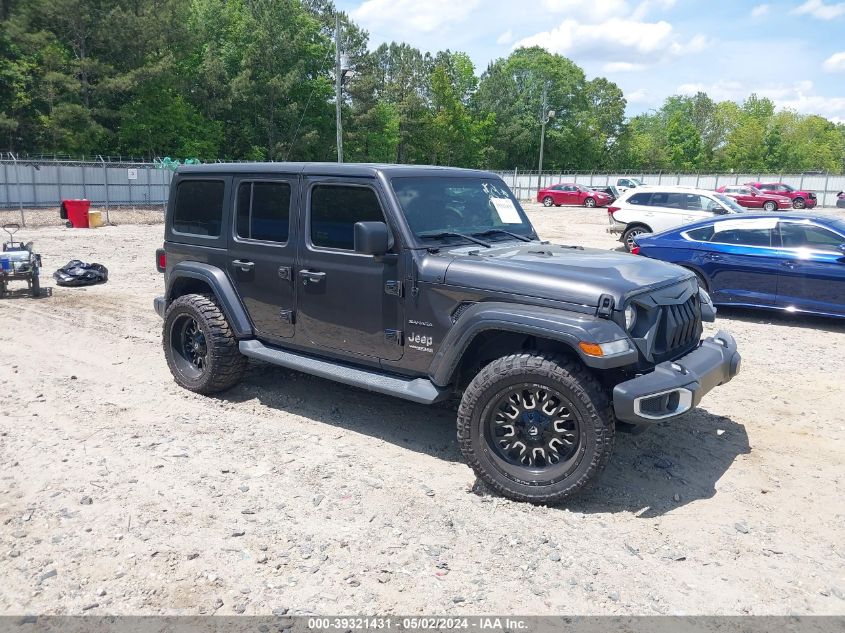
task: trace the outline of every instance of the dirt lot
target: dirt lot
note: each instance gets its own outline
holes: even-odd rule
[[[160,322],[151,305],[163,282],[154,269],[153,251],[162,241],[162,225],[123,225],[95,230],[30,229],[49,271],[74,258],[105,263],[112,273],[108,284],[88,289],[59,289],[45,299],[11,298],[0,302],[0,614],[263,613],[286,608],[292,613],[745,614],[845,614],[845,389],[845,322],[723,310],[715,326],[733,331],[745,357],[740,377],[706,397],[702,408],[638,436],[619,435],[614,460],[595,487],[563,509],[516,504],[482,491],[461,459],[454,438],[454,410],[418,406],[253,362],[244,384],[219,398],[198,397],[174,386],[161,353]],[[603,210],[532,209],[542,236],[557,241],[613,248]]]

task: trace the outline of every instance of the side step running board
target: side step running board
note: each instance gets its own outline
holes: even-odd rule
[[[449,391],[436,386],[426,378],[409,379],[386,375],[373,371],[356,368],[269,347],[256,340],[242,340],[239,344],[240,352],[248,357],[364,389],[424,404],[430,404],[446,399],[449,395]]]

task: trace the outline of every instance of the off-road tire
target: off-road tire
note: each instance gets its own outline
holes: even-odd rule
[[[792,207],[797,210],[802,210],[806,208],[806,202],[803,197],[798,197],[793,200]]]
[[[459,406],[457,420],[457,436],[462,454],[477,476],[492,489],[510,499],[538,504],[557,504],[575,495],[596,478],[606,466],[612,454],[615,432],[615,418],[608,395],[597,380],[578,360],[556,355],[537,352],[526,352],[502,357],[485,366],[466,388]],[[579,416],[580,442],[573,467],[563,477],[551,483],[518,481],[503,471],[486,438],[484,430],[489,415],[503,389],[527,383],[541,385],[554,389],[566,397]]]
[[[179,297],[170,304],[164,317],[163,334],[163,346],[168,365],[176,383],[188,390],[202,394],[211,394],[226,390],[234,386],[242,379],[249,360],[239,352],[238,342],[225,316],[212,294],[188,294]],[[199,376],[193,377],[180,370],[172,339],[174,321],[183,316],[193,317],[204,337],[207,348],[207,364]]]
[[[30,287],[31,296],[36,297],[40,297],[41,293],[40,283],[40,279],[38,275],[34,275],[31,280]]]

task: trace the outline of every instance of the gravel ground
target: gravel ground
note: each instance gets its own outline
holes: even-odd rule
[[[162,225],[120,225],[95,230],[27,229],[50,271],[72,258],[102,262],[111,270],[108,284],[86,289],[57,289],[46,299],[13,297],[0,301],[0,579],[0,614],[53,614],[268,613],[277,608],[295,613],[594,614],[845,614],[844,482],[845,398],[845,322],[723,309],[715,326],[735,333],[744,356],[742,374],[704,399],[702,408],[636,436],[619,434],[614,458],[596,486],[563,508],[533,507],[488,494],[460,459],[454,435],[454,409],[427,408],[254,362],[243,384],[218,398],[200,397],[178,388],[169,376],[160,345],[161,324],[151,305],[163,282],[154,269],[154,250],[162,241]],[[555,241],[613,248],[604,210],[532,208],[530,212],[542,236]]]

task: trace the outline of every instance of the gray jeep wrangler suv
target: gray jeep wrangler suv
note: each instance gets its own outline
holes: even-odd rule
[[[537,503],[559,503],[593,480],[610,459],[617,422],[642,426],[677,416],[696,406],[704,394],[736,376],[741,362],[733,337],[724,331],[702,341],[702,320],[714,320],[715,309],[691,272],[670,264],[616,252],[541,242],[520,205],[503,181],[493,173],[451,168],[382,165],[269,163],[183,166],[174,175],[166,218],[164,247],[157,252],[157,268],[165,274],[165,294],[154,301],[163,320],[163,348],[176,383],[203,395],[231,388],[242,378],[249,357],[417,403],[432,404],[460,394],[456,433],[464,456],[479,478],[506,497]]]

